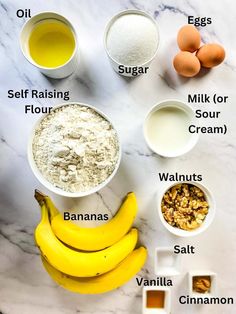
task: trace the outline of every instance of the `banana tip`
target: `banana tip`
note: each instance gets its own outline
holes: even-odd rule
[[[45,197],[45,195],[41,192],[39,190],[35,189],[35,191],[34,196],[38,203],[40,204],[44,201]]]

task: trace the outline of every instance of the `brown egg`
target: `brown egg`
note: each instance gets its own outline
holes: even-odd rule
[[[177,73],[185,77],[192,77],[198,74],[200,70],[201,66],[199,61],[197,57],[193,54],[189,52],[185,51],[181,51],[174,57],[173,64],[175,69]]]
[[[217,44],[206,44],[199,49],[196,55],[200,62],[203,67],[210,68],[214,67],[222,63],[225,57],[225,51],[223,47]]]
[[[180,50],[185,51],[193,52],[197,50],[200,46],[201,41],[201,37],[199,32],[196,27],[195,27],[192,25],[184,25],[179,31],[177,37],[177,42],[180,49]]]

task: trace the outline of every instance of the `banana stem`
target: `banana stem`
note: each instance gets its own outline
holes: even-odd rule
[[[35,189],[35,193],[34,196],[37,201],[38,202],[40,206],[45,202],[45,199],[46,195],[45,195],[41,192],[39,190]]]
[[[35,198],[38,202],[41,207],[43,203],[45,203],[48,210],[50,214],[50,218],[52,221],[53,217],[54,217],[59,214],[59,212],[50,198],[50,197],[44,194],[38,190],[36,188],[35,193]]]

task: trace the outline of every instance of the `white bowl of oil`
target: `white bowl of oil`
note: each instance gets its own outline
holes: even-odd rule
[[[23,54],[29,62],[39,69],[44,74],[49,77],[58,79],[66,77],[73,73],[77,66],[78,60],[78,44],[75,30],[71,23],[63,16],[53,12],[43,12],[34,16],[25,23],[20,34],[20,39],[21,49]]]

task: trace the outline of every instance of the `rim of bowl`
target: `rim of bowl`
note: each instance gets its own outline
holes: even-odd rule
[[[186,112],[190,118],[191,119],[191,123],[195,122],[195,125],[199,125],[198,124],[197,120],[194,115],[194,111],[192,107],[186,103],[180,100],[176,99],[170,99],[163,100],[157,103],[153,106],[151,108],[147,113],[144,120],[143,127],[143,132],[146,143],[150,150],[157,154],[158,155],[165,157],[169,157],[170,158],[182,156],[192,150],[197,143],[199,139],[199,134],[197,133],[191,134],[191,139],[187,145],[181,150],[177,153],[164,153],[155,149],[150,141],[147,133],[147,129],[148,121],[151,115],[155,112],[163,108],[171,107],[175,107]],[[175,105],[171,105],[171,103],[175,103]]]
[[[132,9],[126,9],[128,10],[123,10],[114,15],[108,22],[105,28],[103,39],[103,42],[105,50],[110,59],[118,65],[120,66],[131,67],[131,68],[138,67],[143,67],[152,62],[155,57],[156,57],[158,50],[160,42],[160,34],[158,25],[155,19],[150,15],[146,12],[142,10]],[[132,65],[123,64],[114,59],[110,54],[107,47],[107,36],[109,31],[111,27],[117,19],[124,15],[129,14],[133,14],[142,15],[150,19],[154,24],[156,28],[158,39],[157,47],[153,56],[142,64]]]
[[[60,69],[67,65],[73,59],[77,52],[78,48],[78,40],[76,31],[74,27],[70,21],[64,16],[56,12],[50,11],[43,11],[34,15],[28,20],[24,23],[21,29],[19,37],[20,47],[23,54],[29,63],[35,66],[40,69],[49,70],[55,70]],[[67,61],[67,62],[59,66],[55,67],[47,67],[40,65],[34,61],[30,55],[25,52],[24,45],[25,44],[22,39],[22,35],[25,28],[28,25],[33,22],[32,20],[38,17],[40,17],[42,14],[42,19],[36,22],[35,24],[44,20],[51,19],[55,18],[54,19],[59,21],[63,23],[63,21],[55,17],[57,16],[64,19],[70,28],[72,32],[75,42],[75,46],[73,52],[71,56]],[[43,17],[46,14],[50,14],[54,15],[54,17],[50,17],[44,18]]]
[[[121,160],[122,152],[121,146],[122,147],[120,138],[118,133],[114,125],[111,121],[109,117],[101,111],[95,107],[81,102],[71,102],[67,103],[63,103],[55,106],[51,109],[53,110],[62,107],[71,105],[75,105],[84,106],[92,109],[108,121],[116,132],[118,143],[119,148],[118,153],[118,157],[115,168],[108,178],[95,187],[89,190],[81,192],[69,192],[55,186],[46,179],[41,173],[36,164],[34,160],[33,153],[32,145],[35,133],[35,131],[43,119],[51,113],[43,114],[35,123],[31,132],[28,142],[27,155],[29,164],[32,171],[35,176],[41,184],[49,190],[59,195],[67,197],[73,197],[75,198],[87,196],[97,192],[106,186],[113,178],[117,172],[119,168]]]
[[[213,221],[215,217],[216,209],[215,201],[212,195],[212,192],[204,185],[200,183],[192,181],[179,181],[172,184],[168,185],[168,187],[164,189],[160,197],[158,194],[157,198],[158,210],[159,217],[163,225],[168,231],[177,236],[182,237],[190,237],[195,236],[205,231],[209,228]],[[209,210],[201,226],[191,231],[184,230],[176,227],[171,226],[165,219],[162,213],[161,208],[161,202],[165,193],[172,187],[178,184],[189,184],[194,185],[201,189],[203,191],[207,201],[209,205]]]

